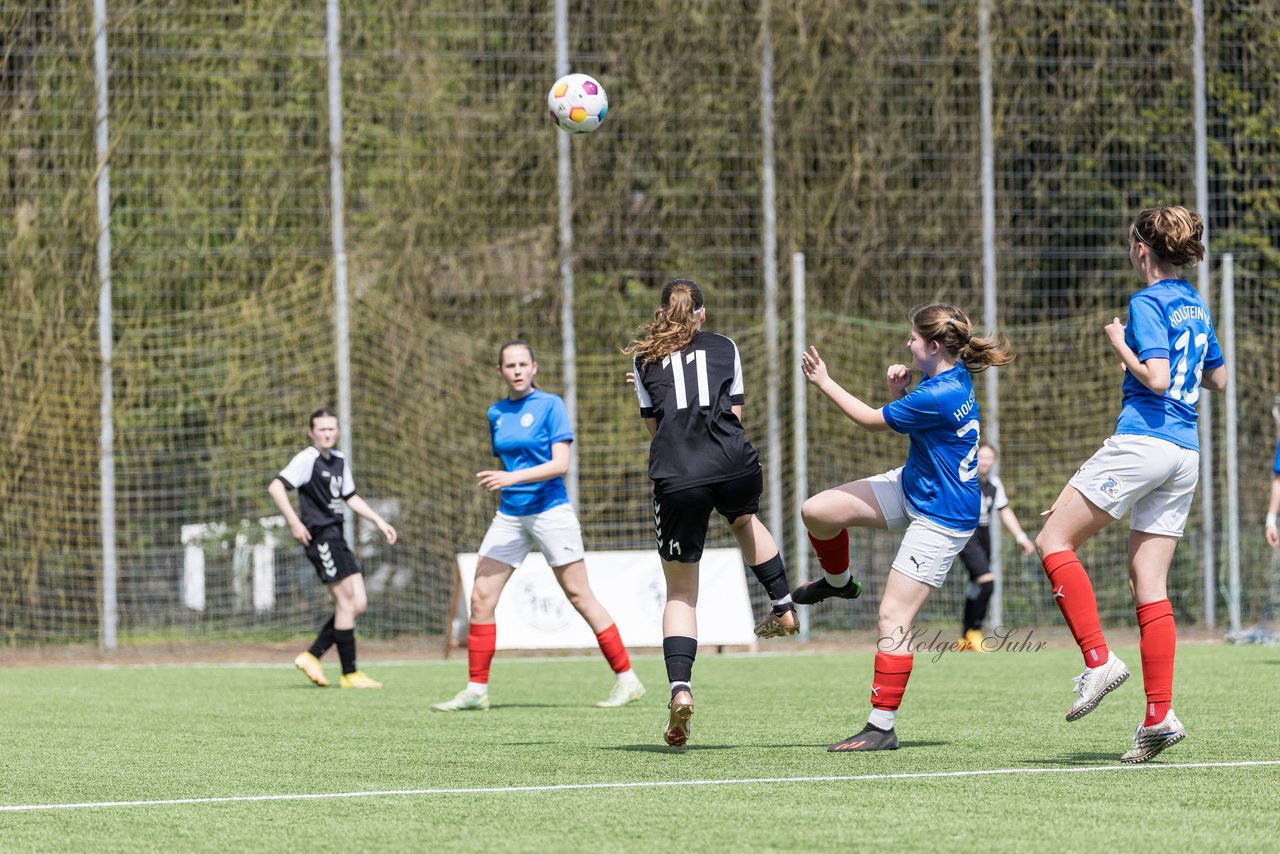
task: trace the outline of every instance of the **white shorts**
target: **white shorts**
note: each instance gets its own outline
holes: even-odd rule
[[[1133,531],[1181,538],[1189,515],[1199,474],[1199,453],[1149,435],[1112,435],[1097,452],[1080,467],[1068,483],[1090,501],[1117,520],[1131,509],[1130,527]]]
[[[551,567],[560,567],[583,559],[585,554],[580,523],[571,505],[566,503],[535,514],[514,516],[500,512],[496,513],[480,547],[479,554],[513,567],[519,567],[529,553],[536,546]]]
[[[906,532],[891,568],[919,582],[936,588],[941,586],[955,559],[973,534],[973,530],[955,531],[926,518],[912,509],[901,488],[902,467],[868,478],[880,509],[889,530]]]

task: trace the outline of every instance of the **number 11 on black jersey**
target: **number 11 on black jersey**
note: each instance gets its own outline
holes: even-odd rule
[[[696,371],[698,400],[701,406],[710,405],[710,398],[706,351],[698,348],[683,357],[686,364],[693,363]],[[685,370],[675,370],[672,366],[673,355],[668,355],[662,360],[661,364],[664,369],[672,368],[673,372],[673,380],[677,409],[686,409],[689,405],[687,394]],[[681,354],[677,353],[673,357],[677,360],[681,359]]]

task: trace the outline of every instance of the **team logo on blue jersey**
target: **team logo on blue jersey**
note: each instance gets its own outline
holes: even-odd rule
[[[534,416],[530,413],[524,413],[520,419],[520,425],[525,428],[530,427],[534,421]]]

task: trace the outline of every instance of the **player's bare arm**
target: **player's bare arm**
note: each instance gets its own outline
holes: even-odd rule
[[[552,459],[546,463],[512,472],[501,470],[487,470],[476,473],[477,484],[491,493],[521,483],[536,483],[562,476],[568,471],[570,458],[569,442],[556,442],[551,447]]]
[[[287,490],[283,482],[278,479],[273,479],[268,487],[268,493],[285,519],[295,540],[305,546],[310,544],[311,536],[309,531],[298,515],[289,499]]]
[[[1225,365],[1221,365],[1204,373],[1201,382],[1203,387],[1213,391],[1221,391],[1226,389],[1228,382],[1228,373]]]
[[[886,371],[886,384],[894,400],[900,399],[906,395],[912,383],[912,374],[910,368],[902,364],[889,365]]]
[[[394,528],[369,506],[367,502],[359,495],[353,495],[347,501],[348,506],[357,514],[375,524],[390,545],[394,545],[398,536]]]
[[[807,380],[829,397],[846,416],[856,424],[871,432],[882,432],[889,429],[884,419],[882,410],[873,408],[845,390],[829,376],[826,366],[815,347],[811,345],[808,350],[802,354],[802,370]]]
[[[1145,386],[1157,394],[1162,394],[1169,388],[1170,380],[1169,359],[1154,358],[1143,361],[1139,360],[1138,355],[1125,343],[1125,326],[1118,318],[1115,318],[1104,328],[1108,341],[1126,369]]]

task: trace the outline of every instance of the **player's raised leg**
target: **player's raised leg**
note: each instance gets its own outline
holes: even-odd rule
[[[861,583],[851,575],[848,527],[852,526],[886,529],[886,524],[869,480],[863,479],[826,490],[806,500],[802,508],[802,518],[823,572],[822,577],[797,587],[791,594],[797,604],[814,604],[829,598],[854,599],[861,594]]]
[[[756,626],[754,632],[757,637],[768,638],[793,635],[799,631],[799,623],[794,607],[785,563],[770,532],[754,513],[748,513],[730,520],[730,528],[736,539],[743,558],[770,598],[771,610]]]
[[[1088,500],[1069,484],[1064,488],[1036,542],[1054,599],[1083,655],[1086,669],[1074,680],[1077,697],[1065,717],[1069,721],[1078,720],[1093,710],[1105,696],[1127,680],[1130,672],[1117,655],[1109,651],[1100,622],[1092,583],[1075,551],[1079,545],[1115,520],[1112,516]]]

